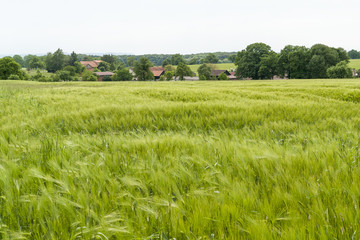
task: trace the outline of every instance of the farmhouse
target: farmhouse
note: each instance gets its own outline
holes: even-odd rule
[[[112,76],[115,74],[111,72],[95,72],[95,73],[98,77],[98,81],[103,81],[104,77],[106,80],[107,78]]]
[[[224,73],[228,76],[229,76],[231,75],[229,71],[225,70],[212,70],[211,72],[211,76],[218,78],[220,74]]]
[[[93,61],[80,61],[80,62],[87,70],[92,71],[99,66],[99,64],[103,61],[99,60],[95,60]]]
[[[236,72],[230,72],[230,75],[228,76],[229,80],[237,80],[238,79],[235,73]]]
[[[155,78],[155,80],[161,79],[160,78],[163,74],[164,76],[165,71],[163,67],[150,67],[150,70],[153,74]]]

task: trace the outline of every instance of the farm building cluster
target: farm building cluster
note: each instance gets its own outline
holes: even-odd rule
[[[89,71],[94,71],[94,72],[98,78],[98,81],[102,81],[107,78],[105,77],[110,77],[114,75],[114,73],[112,72],[99,72],[95,70],[99,67],[99,64],[103,61],[99,60],[94,60],[92,61],[81,61],[80,63]],[[219,76],[223,73],[227,76],[229,80],[235,80],[239,79],[236,76],[234,71],[230,72],[227,70],[212,70],[211,75],[214,78],[219,78]],[[165,75],[165,68],[157,66],[158,67],[150,67],[149,70],[151,71],[154,76],[155,81],[160,79],[162,77],[161,76]],[[195,81],[199,80],[199,77],[195,75],[197,74],[193,71],[193,76],[184,76],[185,80],[190,81]],[[135,74],[132,69],[130,69],[130,73],[132,73],[134,77],[134,80],[136,80]]]

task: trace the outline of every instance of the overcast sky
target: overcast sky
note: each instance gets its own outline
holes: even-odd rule
[[[21,54],[54,52],[58,47],[67,52],[74,51],[78,53],[128,53],[135,54],[158,53],[192,53],[222,51],[238,51],[243,49],[249,44],[256,42],[263,42],[271,46],[273,50],[280,51],[286,44],[310,46],[317,43],[322,43],[335,47],[342,47],[348,50],[355,49],[360,50],[360,0],[224,0],[220,1],[210,0],[98,0],[0,0],[1,5],[0,50],[0,55],[9,54]]]

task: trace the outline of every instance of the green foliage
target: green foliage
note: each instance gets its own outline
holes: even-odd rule
[[[24,65],[26,68],[30,68],[30,67],[29,64],[30,66],[30,62],[32,59],[33,58],[37,56],[33,55],[27,55],[25,56],[24,57]]]
[[[172,71],[166,71],[165,73],[165,77],[167,81],[173,80],[174,74],[174,72]]]
[[[59,81],[73,81],[76,79],[71,75],[73,74],[69,71],[63,70],[59,70],[61,71],[57,71],[56,74],[57,78],[61,80]]]
[[[169,59],[165,59],[162,63],[162,65],[161,63],[162,67],[167,67],[165,66],[171,65],[171,61]]]
[[[221,73],[218,77],[218,80],[228,80],[229,79],[227,75],[225,73]]]
[[[235,65],[237,65],[236,75],[240,78],[247,78],[258,79],[260,78],[259,73],[259,72],[261,65],[261,59],[271,53],[271,47],[263,43],[255,43],[250,45],[246,47],[246,49],[238,53],[236,58]]]
[[[5,57],[0,59],[0,80],[6,80],[12,75],[16,75],[20,77],[22,76],[21,66],[12,58],[10,57]]]
[[[85,70],[82,74],[82,80],[85,81],[97,81],[98,79],[96,75],[91,71]]]
[[[336,78],[340,79],[341,78],[351,78],[352,76],[352,69],[347,66],[347,62],[345,61],[343,61],[334,66],[327,69],[327,76],[330,78],[336,79]]]
[[[129,71],[129,70],[124,68],[119,70],[112,76],[112,80],[115,81],[129,81],[133,80],[133,76]]]
[[[135,62],[134,67],[134,72],[138,81],[154,80],[154,76],[150,70],[149,69],[151,66],[152,68],[152,63],[147,58],[143,57],[142,57],[138,60],[140,61]]]
[[[311,59],[308,66],[309,76],[314,79],[317,78],[327,78],[327,74],[326,73],[327,67],[326,62],[324,56],[318,55],[314,55]]]
[[[34,56],[34,58],[33,56],[28,65],[28,67],[31,69],[45,69],[45,64],[38,56]]]
[[[303,46],[298,46],[286,45],[280,53],[278,57],[278,62],[277,66],[279,75],[283,77],[287,76],[286,77],[290,79],[304,79],[309,78],[308,68],[308,64],[310,60],[310,54],[309,49]]]
[[[181,63],[185,64],[185,61],[181,54],[174,54],[176,55],[172,55],[171,58],[171,64],[176,66],[180,64]]]
[[[198,59],[195,57],[191,58],[188,62],[188,65],[194,65],[198,63]]]
[[[209,53],[205,58],[200,61],[203,63],[211,63],[215,64],[219,62],[219,60],[215,54],[211,53]]]
[[[193,74],[191,70],[185,63],[181,62],[180,62],[177,67],[176,69],[175,76],[179,77],[179,80],[184,80],[184,77],[187,76],[192,76]]]
[[[277,54],[274,52],[270,52],[269,54],[262,57],[260,62],[260,66],[258,74],[260,79],[272,79],[274,75],[277,75],[278,73],[278,54]]]
[[[210,66],[207,64],[203,64],[198,68],[197,73],[198,71],[198,76],[201,76],[202,79],[200,80],[209,80],[211,78],[211,74],[212,70]]]
[[[126,62],[129,67],[133,67],[135,63],[136,59],[134,56],[129,56],[126,60]]]
[[[159,79],[159,81],[165,81],[166,79],[164,75],[161,75]]]
[[[75,66],[71,66],[69,65],[65,67],[61,70],[67,71],[69,72],[71,76],[75,76],[77,73],[77,68]]]
[[[106,72],[111,70],[111,64],[110,64],[106,62],[100,62],[97,68],[102,72]]]
[[[39,68],[36,72],[36,74],[31,76],[30,79],[30,80],[34,81],[43,82],[49,82],[50,80],[50,78],[48,78],[40,72]]]
[[[20,75],[12,74],[6,79],[11,80],[20,80],[22,79],[18,76]]]
[[[18,55],[14,55],[13,58],[15,61],[16,62],[22,67],[25,67],[25,62],[23,58],[21,57],[23,56]]]
[[[360,220],[360,181],[359,124],[360,82],[355,79],[348,80],[244,81],[210,82],[161,82],[155,83],[133,82],[97,84],[84,82],[47,84],[35,82],[0,81],[1,130],[0,135],[0,239],[210,239],[359,239]]]
[[[360,51],[357,51],[353,49],[348,52],[348,56],[352,59],[360,59]]]
[[[72,66],[76,66],[74,65],[79,61],[78,59],[78,55],[73,51],[70,56],[69,58],[69,62],[68,65]]]
[[[45,62],[46,64],[46,70],[49,72],[54,73],[62,69],[65,65],[66,57],[61,49],[56,50],[53,54],[49,53],[47,54]]]
[[[102,80],[103,81],[112,81],[112,77],[107,75],[103,77]]]
[[[111,65],[112,64],[114,64],[115,65],[118,61],[116,57],[117,56],[111,55],[103,55],[101,58],[101,60]]]
[[[80,74],[86,70],[86,69],[80,62],[76,62],[73,64],[76,70],[76,73]]]

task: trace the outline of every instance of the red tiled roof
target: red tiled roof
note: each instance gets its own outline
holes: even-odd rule
[[[80,61],[81,64],[86,67],[88,65],[89,65],[93,68],[94,68],[98,67],[99,63],[103,61],[100,60],[96,60],[92,61]]]
[[[155,77],[159,77],[163,74],[164,70],[164,68],[162,67],[150,67],[150,71],[152,72]]]
[[[110,72],[95,72],[96,75],[101,76],[111,76],[115,74],[111,72]]]

